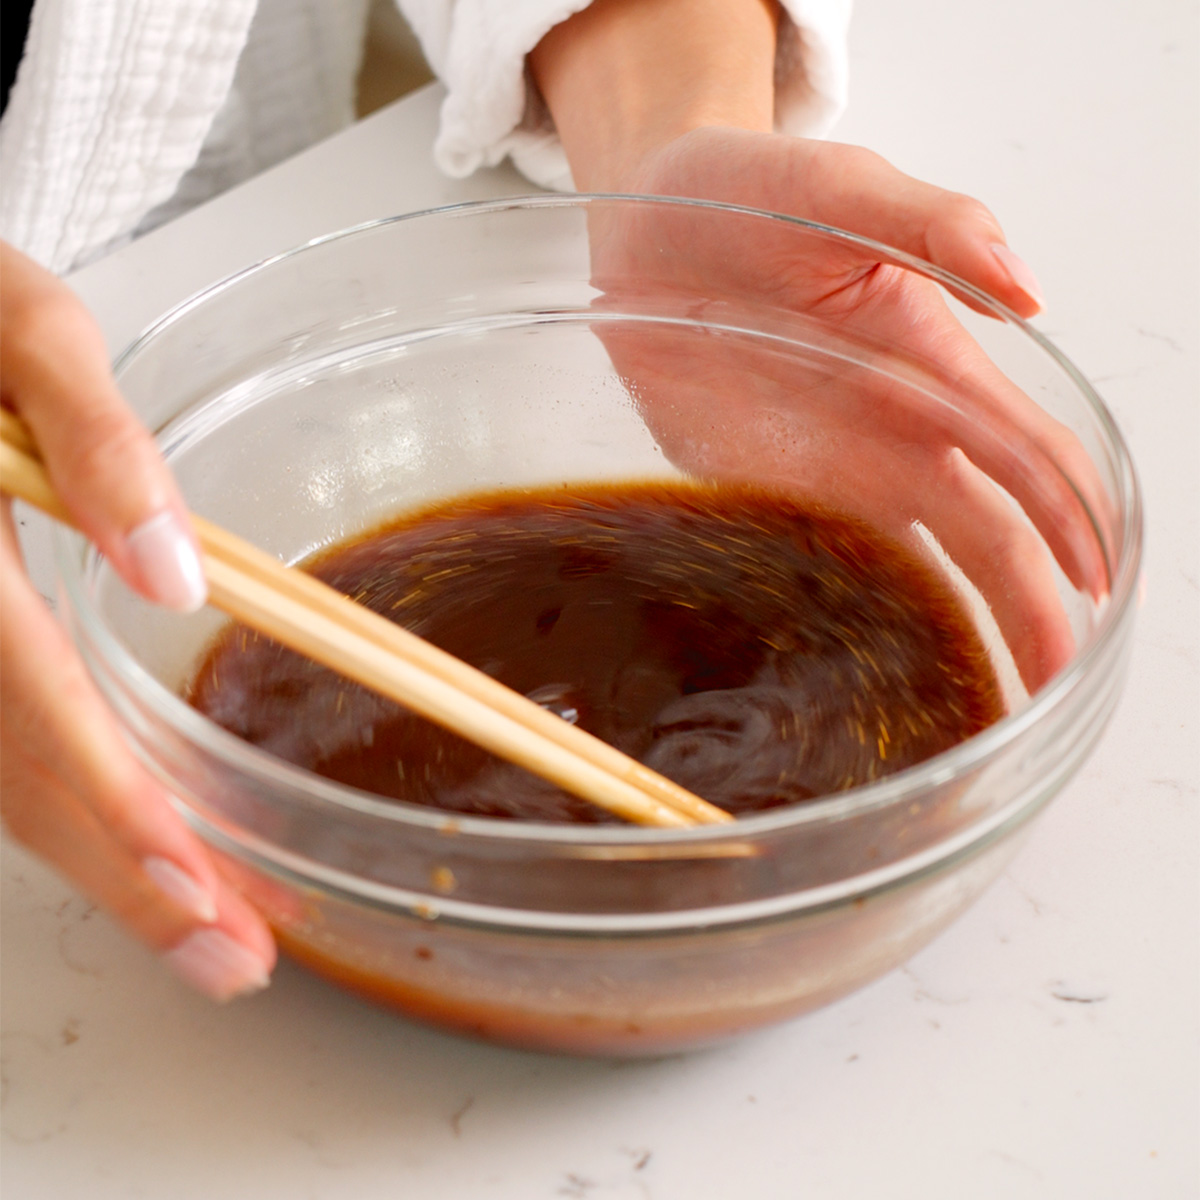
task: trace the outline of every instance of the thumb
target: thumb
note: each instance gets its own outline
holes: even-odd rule
[[[672,192],[774,211],[837,228],[877,241],[938,266],[975,286],[1022,316],[1030,317],[1044,308],[1044,294],[1032,270],[1007,245],[1004,233],[995,216],[980,201],[909,177],[873,152],[858,146],[729,128],[707,128],[686,136],[692,141],[686,154],[676,154],[674,163],[691,177],[673,180]]]
[[[1031,316],[1045,308],[1044,293],[1031,268],[1008,246],[1000,223],[984,204],[969,196],[940,188],[906,175],[877,154],[854,145],[806,143],[804,203],[809,219],[840,226],[932,263],[970,283],[1023,316]]]

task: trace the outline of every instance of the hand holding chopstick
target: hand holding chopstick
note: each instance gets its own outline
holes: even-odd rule
[[[311,576],[290,567],[200,517],[192,517],[201,546],[211,602],[240,621],[505,758],[627,820],[644,825],[675,827],[731,821],[730,815],[559,718],[490,677],[356,603]],[[0,415],[0,487],[62,520],[70,520],[41,466],[29,433],[15,416],[7,412]]]

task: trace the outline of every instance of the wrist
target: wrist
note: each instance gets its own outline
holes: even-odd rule
[[[636,190],[642,164],[677,137],[706,126],[767,130],[773,126],[775,41],[779,10],[773,0],[597,0],[588,8],[551,30],[529,57],[530,68],[558,128],[578,188],[602,191]]]

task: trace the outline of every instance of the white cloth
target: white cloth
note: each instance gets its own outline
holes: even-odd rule
[[[458,0],[450,5],[437,0],[396,0],[417,35],[433,70],[448,88],[434,150],[436,164],[450,176],[460,177],[511,156],[517,168],[537,185],[557,190],[569,190],[573,187],[566,158],[547,111],[525,71],[525,57],[552,27],[588,6],[589,0]],[[800,136],[825,137],[845,106],[848,76],[846,43],[852,0],[782,0],[786,15],[781,24],[777,46],[775,119],[778,130]]]
[[[55,270],[66,269],[81,256],[130,231],[152,206],[169,198],[197,157],[217,111],[228,94],[254,11],[256,0],[233,0],[216,6],[204,0],[181,0],[169,6],[146,3],[97,4],[92,0],[39,0],[33,10],[25,50],[0,129],[0,234]]]
[[[65,272],[350,123],[368,0],[36,0],[23,59],[0,128],[0,235],[54,270]],[[446,173],[460,177],[509,155],[534,184],[569,189],[570,173],[551,121],[524,69],[525,56],[550,28],[586,6],[591,0],[398,0],[447,92],[433,154]],[[846,81],[845,41],[851,0],[785,0],[776,67],[776,125],[788,132],[818,137],[826,132],[844,104]]]
[[[347,125],[354,117],[355,86],[369,0],[36,0],[21,65],[0,128],[0,235],[58,273],[68,271]]]

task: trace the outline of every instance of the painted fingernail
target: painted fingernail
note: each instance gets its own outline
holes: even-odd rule
[[[151,856],[142,861],[142,868],[162,892],[176,904],[199,920],[209,924],[217,919],[217,907],[213,896],[197,880],[176,864],[162,857]]]
[[[1037,304],[1040,310],[1045,308],[1045,297],[1040,285],[1031,268],[1007,246],[1001,243],[993,243],[990,248],[997,259],[1019,289]]]
[[[138,571],[152,598],[165,606],[184,612],[196,611],[206,603],[207,591],[202,567],[195,545],[173,512],[165,511],[146,521],[132,532],[127,539]]]
[[[258,956],[220,930],[208,928],[193,932],[163,957],[179,976],[198,990],[220,1002],[261,990],[268,985],[270,976],[266,966]]]

